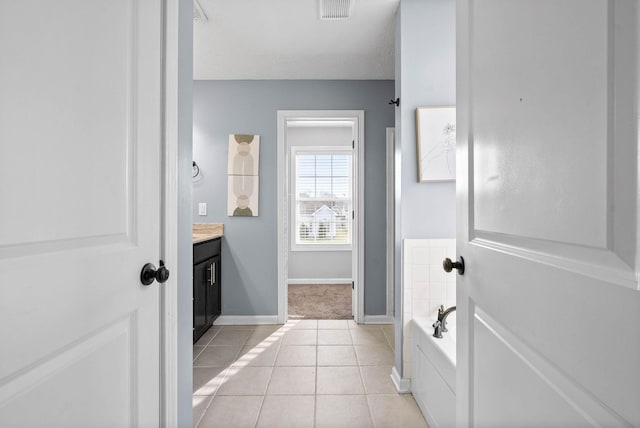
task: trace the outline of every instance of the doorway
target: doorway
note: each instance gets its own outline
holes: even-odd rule
[[[364,121],[364,111],[278,111],[278,118],[278,264],[278,321],[284,323],[290,318],[353,318],[357,322],[362,319],[363,295],[358,279],[363,277],[362,248],[362,225],[364,153],[362,140]]]

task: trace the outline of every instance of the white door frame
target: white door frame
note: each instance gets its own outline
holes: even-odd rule
[[[171,275],[168,281],[161,285],[160,306],[160,398],[160,427],[178,427],[178,347],[177,343],[178,307],[178,240],[178,214],[179,140],[179,96],[179,2],[164,0],[164,27],[165,39],[163,60],[164,82],[163,92],[164,110],[161,169],[163,178],[161,199],[162,207],[160,250],[160,258],[167,262]]]
[[[386,306],[386,314],[389,319],[393,319],[395,311],[394,304],[394,282],[395,238],[395,127],[387,127],[386,130],[386,246],[387,262],[386,291],[387,295]]]
[[[353,175],[358,179],[357,193],[354,197],[354,205],[355,215],[353,227],[352,271],[356,297],[356,309],[354,313],[354,320],[358,323],[364,322],[364,168],[364,110],[282,110],[277,112],[277,205],[278,209],[277,218],[278,248],[278,323],[283,324],[288,320],[288,304],[287,300],[288,292],[288,251],[290,239],[289,216],[289,177],[290,171],[289,152],[286,140],[286,125],[288,121],[297,120],[353,120],[356,124],[356,132],[354,146],[355,159]]]

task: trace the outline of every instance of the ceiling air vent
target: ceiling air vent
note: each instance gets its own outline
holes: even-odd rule
[[[193,0],[193,19],[197,21],[204,21],[208,20],[208,18],[198,0]]]
[[[319,6],[319,15],[321,20],[334,20],[347,19],[349,18],[353,8],[353,4],[355,0],[318,0]]]

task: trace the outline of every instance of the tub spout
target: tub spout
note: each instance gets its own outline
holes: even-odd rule
[[[438,320],[433,324],[434,330],[433,337],[442,338],[442,333],[448,331],[446,327],[446,319],[450,313],[456,310],[456,306],[449,307],[445,310],[442,304],[438,311]]]

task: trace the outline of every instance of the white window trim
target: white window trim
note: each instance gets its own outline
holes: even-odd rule
[[[349,229],[350,239],[350,244],[300,244],[296,242],[296,196],[297,192],[296,185],[297,170],[296,165],[296,155],[301,152],[311,155],[316,154],[322,154],[326,152],[341,154],[347,154],[351,156],[350,175],[351,173],[351,185],[350,192],[351,210],[354,211],[354,194],[355,194],[353,173],[354,169],[354,152],[352,147],[346,146],[299,146],[291,146],[290,167],[291,174],[290,178],[291,181],[290,186],[291,191],[289,225],[291,231],[290,238],[290,248],[292,252],[299,252],[352,251],[353,239],[354,235],[352,222]],[[335,200],[341,200],[340,198]]]

